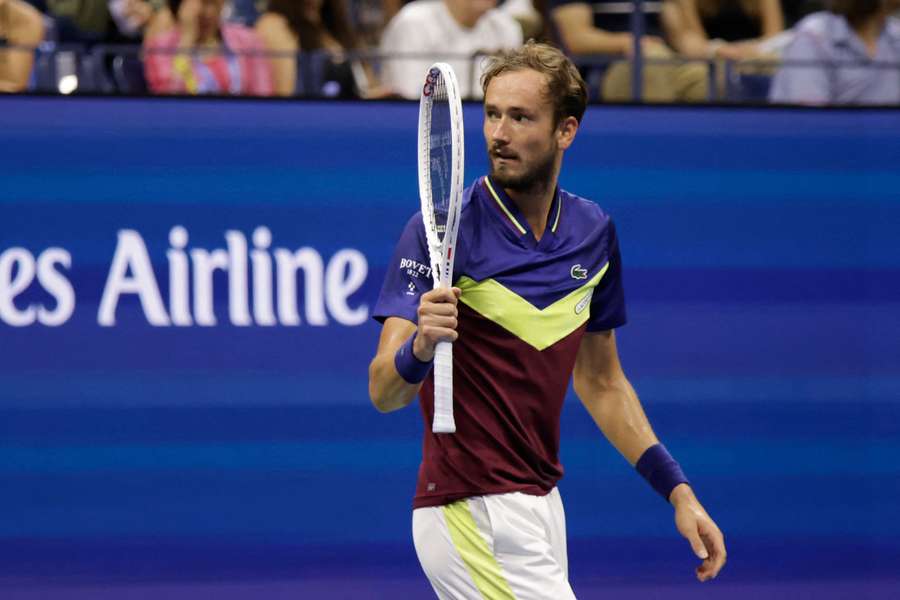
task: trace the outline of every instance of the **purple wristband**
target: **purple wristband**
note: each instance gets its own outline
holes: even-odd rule
[[[645,450],[634,467],[667,502],[674,488],[681,483],[689,483],[680,466],[669,453],[663,444],[659,443]]]
[[[404,380],[411,384],[416,384],[423,381],[431,369],[433,361],[425,362],[420,361],[413,353],[413,344],[417,334],[415,332],[398,350],[395,355],[394,363],[397,371]]]

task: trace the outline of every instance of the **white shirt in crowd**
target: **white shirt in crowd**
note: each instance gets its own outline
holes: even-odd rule
[[[472,28],[465,28],[454,19],[442,0],[416,0],[406,5],[389,23],[382,36],[380,52],[384,57],[381,78],[383,83],[405,98],[418,99],[429,67],[436,61],[448,62],[456,73],[462,98],[482,98],[480,80],[484,56],[472,57],[478,53],[487,54],[504,49],[512,49],[523,45],[522,29],[513,17],[494,8],[484,14]],[[395,59],[387,57],[407,55],[409,58]]]

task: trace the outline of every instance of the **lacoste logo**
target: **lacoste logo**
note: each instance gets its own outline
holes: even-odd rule
[[[572,278],[581,280],[583,279],[587,279],[587,269],[583,268],[580,264],[576,264],[571,267],[570,274]]]
[[[588,291],[582,299],[576,304],[575,309],[575,314],[580,314],[589,304],[592,297],[593,292],[593,288]]]

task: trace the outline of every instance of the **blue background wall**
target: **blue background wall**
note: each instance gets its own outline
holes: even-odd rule
[[[342,325],[329,312],[326,326],[308,324],[300,281],[300,326],[235,326],[229,322],[227,277],[215,275],[216,327],[152,327],[134,294],[121,297],[115,327],[98,326],[98,308],[122,228],[136,230],[145,241],[164,302],[169,298],[167,255],[170,228],[183,225],[193,248],[226,248],[225,231],[271,230],[273,247],[314,249],[326,263],[344,248],[366,256],[368,277],[347,303],[352,310],[373,305],[394,240],[417,204],[414,151],[417,105],[27,98],[3,97],[0,101],[0,254],[18,246],[36,257],[52,246],[71,253],[71,269],[57,268],[74,288],[74,313],[60,327],[0,325],[0,585],[4,598],[229,597],[240,598],[425,598],[431,593],[411,549],[409,513],[422,427],[417,408],[380,416],[366,399],[366,367],[377,342],[378,324]],[[900,596],[900,249],[900,112],[591,107],[562,173],[562,186],[599,202],[618,220],[631,322],[618,333],[622,359],[658,433],[681,461],[729,543],[729,564],[716,582],[701,586],[692,580],[693,558],[671,522],[671,511],[606,443],[574,396],[564,410],[562,451],[573,585],[580,598],[741,597],[891,598]],[[486,168],[477,105],[467,106],[467,182]],[[37,280],[14,300],[17,310],[56,303]]]

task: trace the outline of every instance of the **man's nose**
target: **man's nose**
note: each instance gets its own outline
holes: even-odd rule
[[[504,118],[500,118],[492,125],[490,133],[491,133],[491,139],[500,142],[509,142],[507,126],[507,120]]]

